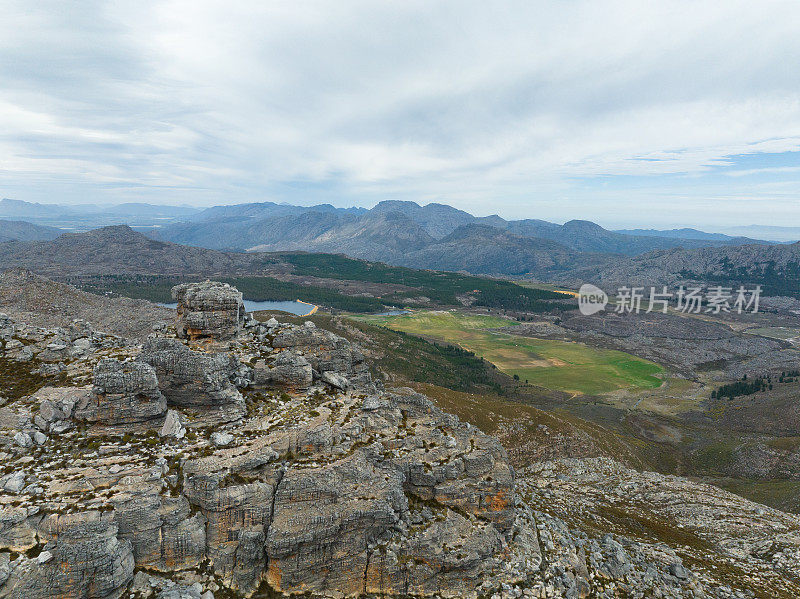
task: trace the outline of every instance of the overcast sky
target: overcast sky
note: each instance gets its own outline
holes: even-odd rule
[[[153,203],[211,205],[263,200],[369,206],[385,198],[447,203],[480,215],[497,213],[510,218],[591,219],[607,226],[646,226],[759,224],[800,225],[800,1],[788,1],[592,2],[378,1],[83,1],[0,0],[0,197],[59,203],[147,201]]]

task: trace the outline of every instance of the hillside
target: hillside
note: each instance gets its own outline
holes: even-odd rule
[[[9,220],[0,220],[0,242],[16,240],[19,241],[29,241],[50,240],[54,239],[64,233],[64,231],[53,227],[38,225],[23,221]]]
[[[260,255],[227,253],[152,240],[124,225],[98,229],[83,233],[67,233],[51,241],[11,242],[0,243],[0,269],[23,267],[40,274],[57,276],[86,274],[151,273],[173,274],[256,273],[263,267],[264,260]]]
[[[800,242],[788,245],[747,245],[685,250],[680,248],[653,252],[640,256],[607,263],[597,267],[582,267],[564,276],[565,279],[598,281],[610,287],[621,285],[671,285],[680,281],[695,280],[728,285],[743,284],[751,285],[762,284],[765,295],[800,295]]]
[[[499,273],[511,275],[533,274],[542,277],[588,262],[602,261],[601,257],[581,255],[554,241],[543,239],[517,236],[486,225],[473,224],[460,227],[444,238],[417,250],[409,252],[398,258],[399,264],[421,268],[470,272],[480,274],[494,274]]]
[[[170,311],[146,301],[126,298],[107,298],[79,290],[74,287],[36,275],[24,269],[16,268],[0,273],[0,311],[14,318],[36,326],[50,328],[71,326],[76,318],[87,322],[92,328],[120,336],[143,339],[152,332],[152,325],[158,322],[172,322],[173,316]]]

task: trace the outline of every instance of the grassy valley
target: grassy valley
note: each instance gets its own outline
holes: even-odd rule
[[[657,388],[664,382],[655,375],[663,374],[663,368],[656,364],[619,351],[594,348],[581,343],[508,335],[497,328],[518,325],[515,321],[498,317],[450,312],[417,312],[410,315],[363,317],[367,322],[412,334],[453,343],[486,359],[503,372],[525,383],[574,394],[599,394],[623,388]]]

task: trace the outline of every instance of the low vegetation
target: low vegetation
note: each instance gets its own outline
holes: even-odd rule
[[[576,394],[598,394],[622,388],[653,388],[661,385],[663,379],[657,378],[664,370],[656,364],[615,350],[593,348],[580,343],[539,339],[512,335],[492,329],[517,325],[515,321],[498,317],[450,312],[418,312],[410,315],[371,317],[361,317],[368,323],[412,334],[456,344],[490,362],[503,372],[524,383]]]

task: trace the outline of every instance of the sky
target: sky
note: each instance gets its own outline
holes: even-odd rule
[[[800,227],[800,2],[791,1],[498,1],[231,1],[181,0],[94,1],[0,0],[0,197],[65,204],[140,202],[204,206],[259,201],[370,207],[384,198],[446,203],[476,214],[564,221],[579,217],[616,227],[717,227],[754,224]]]

